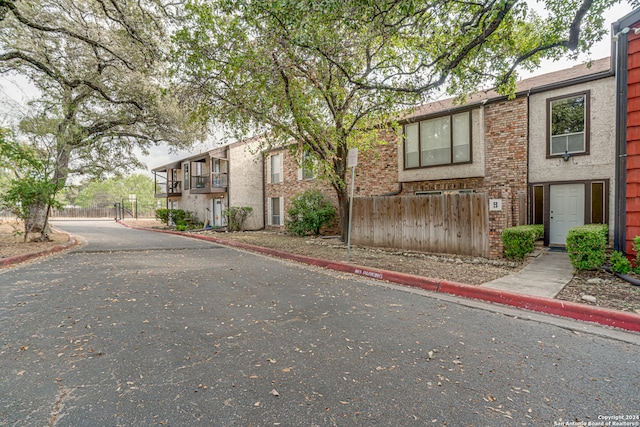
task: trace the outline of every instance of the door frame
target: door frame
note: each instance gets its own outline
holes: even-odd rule
[[[610,178],[602,178],[604,179],[580,180],[558,181],[553,181],[529,183],[529,197],[528,195],[529,205],[528,209],[529,215],[529,223],[533,224],[535,216],[534,209],[535,209],[534,188],[538,186],[543,186],[543,214],[544,236],[544,245],[549,247],[550,235],[550,185],[577,184],[584,184],[585,188],[584,207],[584,223],[588,224],[592,223],[592,184],[597,183],[602,183],[604,187],[604,223],[609,225],[610,209],[610,202],[609,198],[610,192]]]

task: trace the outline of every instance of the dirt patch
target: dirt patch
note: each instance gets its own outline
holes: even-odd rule
[[[591,271],[576,273],[572,279],[555,298],[611,309],[634,312],[640,314],[640,286],[634,286],[624,280],[603,271]]]
[[[27,242],[24,242],[24,235],[19,233],[23,231],[22,224],[12,220],[0,221],[0,259],[22,255],[30,253],[39,252],[65,243],[69,241],[69,236],[65,233],[57,232],[54,230],[49,234],[50,242],[39,242],[31,241],[31,238],[39,237],[39,234],[29,234]]]

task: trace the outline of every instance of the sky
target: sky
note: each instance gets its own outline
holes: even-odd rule
[[[37,91],[29,85],[26,79],[0,75],[0,126],[14,122],[26,108],[27,101],[38,95]],[[136,171],[150,175],[150,169],[164,165],[214,148],[212,143],[208,144],[197,143],[191,150],[180,150],[176,152],[170,152],[167,146],[153,146],[147,156],[140,155],[141,160],[147,165],[147,170]],[[592,47],[590,56],[582,56],[576,61],[563,60],[554,62],[550,61],[544,62],[539,69],[531,73],[520,72],[519,78],[521,79],[567,68],[587,61],[611,56],[611,34]],[[610,30],[612,23],[627,15],[632,9],[631,5],[624,2],[613,7],[604,14],[607,20],[604,26]],[[531,0],[530,4],[535,8],[535,3]]]

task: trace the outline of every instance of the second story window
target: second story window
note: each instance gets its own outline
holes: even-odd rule
[[[464,163],[471,163],[471,112],[467,111],[459,114],[438,117],[411,124],[405,125],[404,130],[405,139],[404,143],[405,169]]]
[[[302,157],[302,162],[301,167],[299,173],[299,179],[304,180],[309,180],[315,178],[314,167],[314,161],[309,150],[304,150]]]
[[[189,163],[183,163],[183,187],[185,190],[189,190],[190,186],[190,180]]]
[[[565,153],[573,154],[576,153],[588,153],[589,143],[589,92],[567,96],[547,99],[547,115],[548,119],[547,126],[548,143],[547,154],[550,156],[559,156]]]
[[[270,156],[270,183],[277,183],[282,182],[283,178],[283,170],[282,163],[283,154],[278,154]]]

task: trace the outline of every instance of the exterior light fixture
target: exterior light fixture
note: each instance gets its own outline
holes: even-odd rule
[[[564,155],[563,153],[562,155],[562,159],[566,162],[570,159],[571,155],[567,152],[569,151],[565,151]]]

